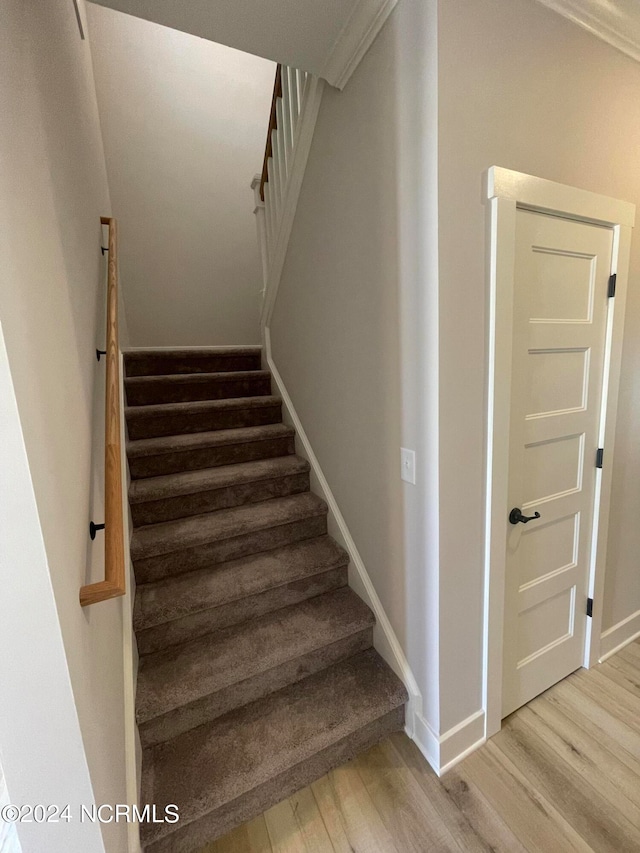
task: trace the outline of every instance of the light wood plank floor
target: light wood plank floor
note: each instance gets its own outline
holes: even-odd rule
[[[573,851],[606,851],[612,853],[640,852],[640,645],[637,641],[591,671],[580,670],[507,718],[499,734],[439,780],[414,745],[404,734],[396,735],[220,839],[207,845],[200,853],[398,853],[437,851],[480,851],[562,853]]]

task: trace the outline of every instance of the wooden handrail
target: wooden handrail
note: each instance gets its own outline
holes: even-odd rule
[[[125,593],[125,569],[121,451],[119,355],[118,336],[118,283],[117,224],[115,218],[101,216],[101,224],[109,226],[108,253],[106,344],[106,398],[105,421],[105,530],[105,577],[103,581],[83,586],[80,591],[80,604],[84,606],[120,596]]]
[[[272,131],[277,128],[277,99],[282,96],[282,81],[281,77],[282,71],[282,67],[279,63],[276,69],[276,73],[271,105],[270,117],[268,131],[260,183],[260,196],[262,201],[264,201],[264,186],[268,181],[268,161],[272,155]]]

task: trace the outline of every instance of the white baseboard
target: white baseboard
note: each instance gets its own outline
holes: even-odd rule
[[[376,620],[374,631],[374,647],[403,682],[409,694],[409,699],[406,710],[406,732],[413,739],[416,715],[420,715],[422,708],[422,696],[404,653],[375,590],[359,552],[311,445],[280,374],[272,358],[269,327],[264,327],[265,343],[264,358],[283,403],[283,419],[295,428],[299,444],[298,453],[310,463],[313,490],[325,500],[329,508],[328,517],[329,532],[346,550],[350,555],[349,584],[368,605],[374,613]]]
[[[640,637],[640,609],[626,618],[602,633],[600,644],[600,653],[599,662],[603,662],[628,644],[632,642]]]
[[[440,736],[440,763],[438,772],[440,776],[444,774],[485,742],[485,712],[481,709],[474,713],[457,725]]]
[[[127,802],[131,805],[140,805],[141,768],[141,759],[142,751],[135,713],[135,708],[138,662],[137,646],[133,626],[133,608],[135,593],[135,584],[133,567],[130,558],[131,520],[128,495],[130,481],[127,457],[123,454],[121,461],[122,469],[122,491],[124,512],[123,523],[124,527],[125,561],[127,576],[126,592],[122,599],[122,627],[124,690],[124,715],[125,779]],[[139,824],[131,821],[127,826],[127,835],[128,853],[142,853]],[[126,447],[128,438],[125,416],[124,383],[120,381],[120,419],[121,447]],[[124,377],[124,358],[121,350],[119,360],[120,377]]]
[[[407,733],[414,741],[423,755],[434,770],[439,775],[440,750],[439,737],[422,715],[421,713],[414,714],[414,730],[412,736],[407,730]]]
[[[416,716],[414,741],[440,778],[462,760],[485,743],[485,710],[479,710],[443,734],[438,736],[421,715]]]

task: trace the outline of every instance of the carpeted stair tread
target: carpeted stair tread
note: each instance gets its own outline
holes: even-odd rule
[[[180,814],[179,831],[190,823],[246,795],[271,779],[306,761],[311,762],[315,755],[361,730],[400,706],[408,699],[404,686],[372,648],[333,666],[166,742],[147,749],[143,755],[143,802],[155,804],[160,813],[169,803],[178,804]],[[143,843],[147,845],[171,834],[176,827],[168,824],[148,824],[141,826]],[[315,774],[304,780],[304,767],[298,779],[303,786],[316,778]]]
[[[157,582],[137,585],[134,616],[136,632],[156,625],[185,617],[212,608],[217,607],[285,585],[319,573],[346,566],[349,561],[348,553],[327,535],[247,557],[219,564],[215,567],[166,578]]]
[[[250,370],[261,369],[261,346],[247,346],[245,347],[161,350],[140,350],[124,352],[125,376],[154,375],[161,374]]]
[[[308,461],[296,456],[287,456],[278,458],[256,461],[186,472],[139,479],[132,482],[129,491],[129,502],[135,504],[175,497],[242,484],[246,484],[308,472],[310,468]]]
[[[131,538],[131,554],[134,561],[188,549],[199,545],[285,525],[316,516],[327,515],[326,503],[311,492],[286,497],[273,499],[262,502],[146,526],[136,529]]]
[[[138,722],[142,723],[263,673],[267,673],[288,662],[372,627],[374,620],[371,610],[351,589],[345,587],[232,627],[222,630],[174,648],[143,657],[140,663],[136,701]]]
[[[269,458],[295,454],[295,430],[281,423],[261,425],[237,428],[225,428],[169,434],[158,437],[139,438],[129,442],[127,447],[131,477],[135,479],[177,473]]]
[[[305,460],[290,454],[277,457],[273,455],[256,461],[244,460],[227,465],[200,466],[190,470],[134,480],[130,488],[130,503],[134,527],[164,522],[272,499],[308,492],[310,484],[310,467]],[[285,455],[289,447],[285,446],[282,451]]]
[[[126,406],[125,413],[130,438],[134,440],[184,433],[206,432],[217,429],[226,429],[248,427],[281,422],[282,399],[272,395],[255,396],[187,402],[165,403],[141,406]]]
[[[211,373],[185,373],[129,377],[124,381],[128,406],[157,404],[267,395],[271,394],[271,375],[269,371],[253,370],[251,371],[227,371]]]
[[[295,436],[295,429],[285,424],[277,423],[252,427],[216,430],[207,432],[181,434],[143,439],[127,442],[127,454],[130,459],[134,459],[166,453],[172,453],[231,444],[241,444],[281,437]]]

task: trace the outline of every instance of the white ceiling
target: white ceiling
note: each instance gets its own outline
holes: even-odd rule
[[[381,28],[398,0],[92,0],[98,4],[259,56],[311,72],[342,88],[358,62]]]
[[[278,62],[311,72],[342,88],[390,14],[398,0],[92,0],[92,2]],[[558,12],[640,62],[640,0],[538,0]]]

